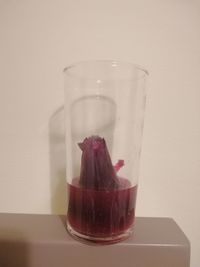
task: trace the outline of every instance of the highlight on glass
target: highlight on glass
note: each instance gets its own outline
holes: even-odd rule
[[[134,224],[137,189],[144,117],[146,91],[145,86],[147,71],[131,63],[107,60],[108,61],[89,61],[77,63],[64,69],[65,83],[65,126],[66,148],[66,172],[67,194],[68,198],[66,223],[68,231],[75,237],[80,239],[102,244],[115,243],[128,237],[132,233]]]

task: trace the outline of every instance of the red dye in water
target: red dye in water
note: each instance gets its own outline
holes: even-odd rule
[[[74,178],[72,184],[68,184],[69,192],[68,217],[68,221],[71,227],[76,231],[84,235],[96,237],[106,237],[119,235],[123,233],[131,227],[134,221],[135,209],[135,203],[137,190],[137,186],[128,188],[125,186],[129,184],[129,181],[123,178],[119,178],[120,184],[121,186],[116,190],[103,190],[87,189],[80,186],[78,178]]]
[[[117,176],[117,172],[124,164],[124,160],[119,160],[115,166],[112,165],[112,162],[104,139],[97,136],[91,136],[78,145],[82,151],[81,165],[80,178],[74,178],[71,184],[68,184],[69,193],[68,216],[68,222],[75,231],[87,236],[104,238],[115,236],[122,234],[132,226],[134,220],[135,210],[135,204],[137,189],[137,187],[131,187],[129,180]]]

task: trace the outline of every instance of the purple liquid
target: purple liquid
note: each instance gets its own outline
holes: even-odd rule
[[[130,183],[127,179],[123,178],[119,178],[119,189],[97,190],[80,186],[79,182],[79,178],[75,178],[72,180],[72,184],[67,184],[69,192],[68,216],[68,221],[73,230],[84,235],[94,237],[98,237],[102,238],[107,237],[117,236],[125,232],[133,225],[135,214],[135,205],[137,190],[137,186],[130,187]]]

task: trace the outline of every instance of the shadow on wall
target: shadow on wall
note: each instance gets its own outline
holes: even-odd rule
[[[3,267],[26,267],[30,266],[29,251],[28,244],[27,240],[23,239],[23,233],[18,232],[18,231],[7,229],[1,229],[2,232],[5,237],[5,239],[1,234],[0,247],[0,266]]]
[[[65,178],[66,174],[65,167],[66,169],[66,164],[65,160],[66,156],[65,143],[64,117],[64,108],[62,105],[51,117],[49,123],[49,136],[50,158],[50,172],[51,206],[51,210],[52,214],[65,214],[67,206],[66,193],[66,180]]]

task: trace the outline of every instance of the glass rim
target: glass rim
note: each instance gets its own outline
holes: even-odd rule
[[[143,67],[141,65],[126,61],[118,60],[85,60],[81,61],[78,61],[71,64],[67,66],[63,69],[63,73],[70,77],[79,79],[92,80],[98,80],[95,78],[87,77],[83,77],[76,74],[77,73],[70,72],[70,70],[72,70],[79,66],[89,64],[101,64],[105,63],[111,66],[112,67],[116,67],[117,65],[120,69],[120,66],[123,67],[122,65],[123,65],[130,68],[140,71],[142,74],[139,79],[144,78],[149,75],[149,72]],[[129,81],[136,80],[134,79],[129,78],[126,78],[118,80],[125,80]],[[112,78],[108,79],[100,79],[101,81],[112,80]]]

